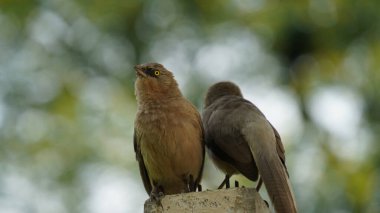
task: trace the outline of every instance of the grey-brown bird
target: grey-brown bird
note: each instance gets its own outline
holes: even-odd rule
[[[173,194],[192,191],[195,191],[201,179],[204,161],[205,150],[204,143],[203,127],[200,115],[196,108],[187,100],[183,96],[180,91],[172,73],[159,63],[148,63],[135,66],[137,78],[135,85],[135,92],[138,104],[138,109],[135,120],[134,139],[134,146],[142,180],[146,191],[153,198],[157,198],[163,194]]]
[[[226,175],[224,182],[228,182],[230,177],[234,174],[240,174],[255,182],[260,174],[276,212],[283,213],[290,213],[297,212],[296,204],[291,185],[288,178],[288,173],[285,164],[285,158],[284,149],[279,134],[262,113],[254,104],[243,98],[242,94],[238,86],[230,82],[219,82],[210,87],[205,98],[205,108],[202,116],[205,132],[206,148],[216,166],[223,171]]]

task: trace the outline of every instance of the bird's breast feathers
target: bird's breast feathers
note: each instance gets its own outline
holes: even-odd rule
[[[202,136],[202,128],[199,114],[193,106],[189,102],[183,99],[171,101],[173,102],[148,104],[144,106],[139,107],[135,122],[137,134],[142,136],[143,142],[145,141],[149,143],[185,143],[190,140],[193,144],[196,141],[200,141]],[[155,138],[155,141],[152,141],[148,138]]]
[[[157,105],[156,106],[139,110],[136,121],[136,131],[140,138],[139,142],[144,160],[148,168],[150,168],[153,176],[160,176],[160,174],[178,171],[178,173],[189,172],[194,175],[199,171],[195,168],[199,168],[202,162],[202,156],[198,156],[202,153],[202,129],[199,118],[199,115],[188,109],[185,103],[182,108],[165,106],[161,107]],[[167,167],[173,169],[169,171],[168,169],[163,170],[159,169],[159,165],[172,165]],[[178,163],[182,161],[185,155],[188,160],[179,164]]]

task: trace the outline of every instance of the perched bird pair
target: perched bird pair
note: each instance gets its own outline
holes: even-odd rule
[[[200,182],[204,163],[205,145],[209,154],[214,162],[226,175],[221,187],[225,184],[229,185],[229,178],[234,174],[240,173],[253,181],[257,181],[260,175],[259,186],[262,179],[274,206],[276,212],[297,212],[295,200],[288,177],[285,161],[284,149],[279,134],[255,105],[244,99],[238,86],[230,82],[220,82],[210,87],[205,98],[205,104],[202,119],[194,106],[182,96],[172,73],[158,63],[149,63],[135,66],[137,77],[135,87],[138,104],[138,110],[135,121],[134,146],[141,176],[147,193],[153,198],[157,198],[163,195],[195,191]]]

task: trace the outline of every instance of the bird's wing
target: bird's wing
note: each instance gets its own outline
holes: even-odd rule
[[[239,111],[239,106],[236,106],[231,102],[220,101],[212,105],[205,110],[203,114],[203,119],[206,130],[206,144],[209,150],[222,161],[227,162],[237,170],[251,180],[257,180],[258,173],[257,172],[257,168],[248,145],[242,136],[239,129],[239,113],[234,113],[235,111]]]
[[[134,144],[134,150],[136,154],[136,159],[138,162],[140,173],[141,177],[143,181],[144,187],[149,196],[151,192],[152,191],[152,187],[147,170],[144,163],[142,154],[141,153],[139,144],[138,140],[140,139],[137,137],[136,130],[134,130],[133,140]]]
[[[286,169],[284,165],[284,150],[280,139],[278,133],[274,130],[269,122],[261,113],[257,113],[256,110],[250,110],[245,112],[246,118],[244,121],[244,125],[242,129],[242,133],[250,148],[261,176],[265,185],[270,198],[275,208],[276,212],[297,212],[296,204],[291,185],[289,181]]]
[[[273,126],[273,125],[270,124],[274,132],[276,140],[276,148],[278,156],[279,156],[284,167],[288,177],[289,177],[289,172],[288,174],[287,168],[285,162],[285,150],[283,145],[282,142],[281,138],[278,132]]]
[[[284,167],[288,176],[289,178],[289,176],[285,162],[285,150],[280,136],[278,132],[269,121],[268,122],[273,130],[275,136],[276,142],[276,148],[278,156],[279,156]],[[258,107],[249,101],[244,99],[240,100],[246,104],[250,105],[250,107],[257,116],[260,116],[265,118],[265,116],[258,108]]]
[[[198,121],[201,127],[202,135],[201,133],[202,137],[201,141],[202,145],[202,157],[203,155],[202,163],[199,173],[199,175],[195,182],[197,184],[199,184],[203,175],[203,171],[205,159],[205,142],[204,129],[200,115],[198,113]]]

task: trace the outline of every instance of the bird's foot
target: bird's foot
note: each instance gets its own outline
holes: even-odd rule
[[[162,198],[163,200],[164,194],[161,190],[160,192],[152,192],[150,195],[149,201],[151,202],[155,202],[157,206],[159,206],[163,208],[163,206],[161,202]]]
[[[154,184],[153,187],[152,191],[151,191],[149,200],[155,202],[161,206],[162,206],[161,204],[161,200],[164,196],[164,192],[163,187],[157,184]]]
[[[150,195],[150,201],[159,201],[164,197],[164,193],[162,192],[152,192]]]

